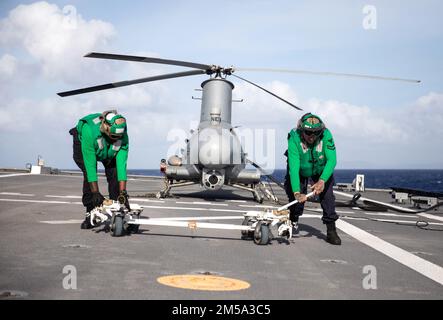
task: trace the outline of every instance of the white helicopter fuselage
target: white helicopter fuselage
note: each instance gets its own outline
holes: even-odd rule
[[[198,128],[186,142],[186,148],[181,158],[176,156],[169,159],[165,172],[168,179],[199,181],[206,189],[213,190],[219,189],[225,184],[256,184],[261,180],[259,171],[246,169],[246,158],[240,141],[231,124],[232,100],[232,92],[234,85],[230,82],[221,78],[213,78],[202,82],[202,99],[200,121]]]

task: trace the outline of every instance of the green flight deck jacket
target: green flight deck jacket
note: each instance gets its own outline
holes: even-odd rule
[[[101,113],[95,113],[80,119],[77,125],[78,137],[81,143],[81,147],[84,163],[86,170],[88,182],[92,182],[97,181],[97,161],[107,162],[111,161],[114,157],[116,158],[117,180],[120,181],[127,181],[127,176],[126,171],[129,146],[129,141],[126,129],[122,139],[113,142],[104,134],[100,130],[101,121],[100,119]]]
[[[313,146],[309,146],[304,142],[302,140],[300,130],[292,129],[288,136],[288,158],[289,172],[292,190],[294,192],[300,192],[300,176],[305,177],[320,176],[320,179],[326,182],[332,175],[336,164],[336,149],[331,132],[327,129],[325,129],[321,138],[317,140]]]

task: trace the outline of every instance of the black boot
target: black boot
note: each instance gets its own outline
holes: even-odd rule
[[[292,228],[292,236],[295,237],[295,235],[299,233],[299,217],[297,216],[290,219],[291,220]]]
[[[326,241],[334,245],[341,245],[341,240],[338,235],[336,231],[336,229],[335,222],[331,222],[326,224],[327,228],[327,236]]]
[[[90,219],[90,215],[88,215],[84,218],[86,219],[81,223],[81,229],[90,229],[94,227],[91,224]]]

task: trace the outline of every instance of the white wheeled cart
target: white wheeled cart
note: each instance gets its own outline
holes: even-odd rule
[[[244,214],[239,216],[227,216],[219,217],[215,216],[207,217],[178,217],[156,218],[141,218],[142,207],[136,204],[131,204],[130,210],[120,203],[113,201],[105,202],[103,206],[92,210],[90,214],[91,223],[94,227],[99,224],[105,224],[110,230],[111,235],[117,237],[132,233],[137,233],[140,225],[161,226],[189,228],[193,230],[200,229],[212,229],[237,230],[241,231],[242,239],[253,239],[256,244],[261,245],[265,245],[275,238],[280,238],[291,239],[293,227],[289,217],[289,207],[298,202],[296,200],[275,210],[267,209],[263,211],[248,211]],[[202,222],[210,220],[242,220],[242,225],[220,223]]]

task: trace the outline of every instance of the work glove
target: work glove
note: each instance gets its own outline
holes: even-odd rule
[[[315,192],[316,195],[321,194],[323,191],[325,186],[325,182],[324,181],[320,179],[321,180],[317,180],[319,181],[313,185],[312,185],[311,189]]]
[[[298,192],[295,192],[294,195],[295,199],[300,203],[303,203],[307,201],[307,198],[305,194],[302,194]]]
[[[129,200],[129,196],[126,190],[122,190],[119,195],[118,198],[118,202],[121,204],[125,205],[125,206],[129,211],[130,209]]]
[[[105,199],[101,193],[99,192],[92,192],[92,194],[91,203],[94,208],[102,206],[103,202]]]

